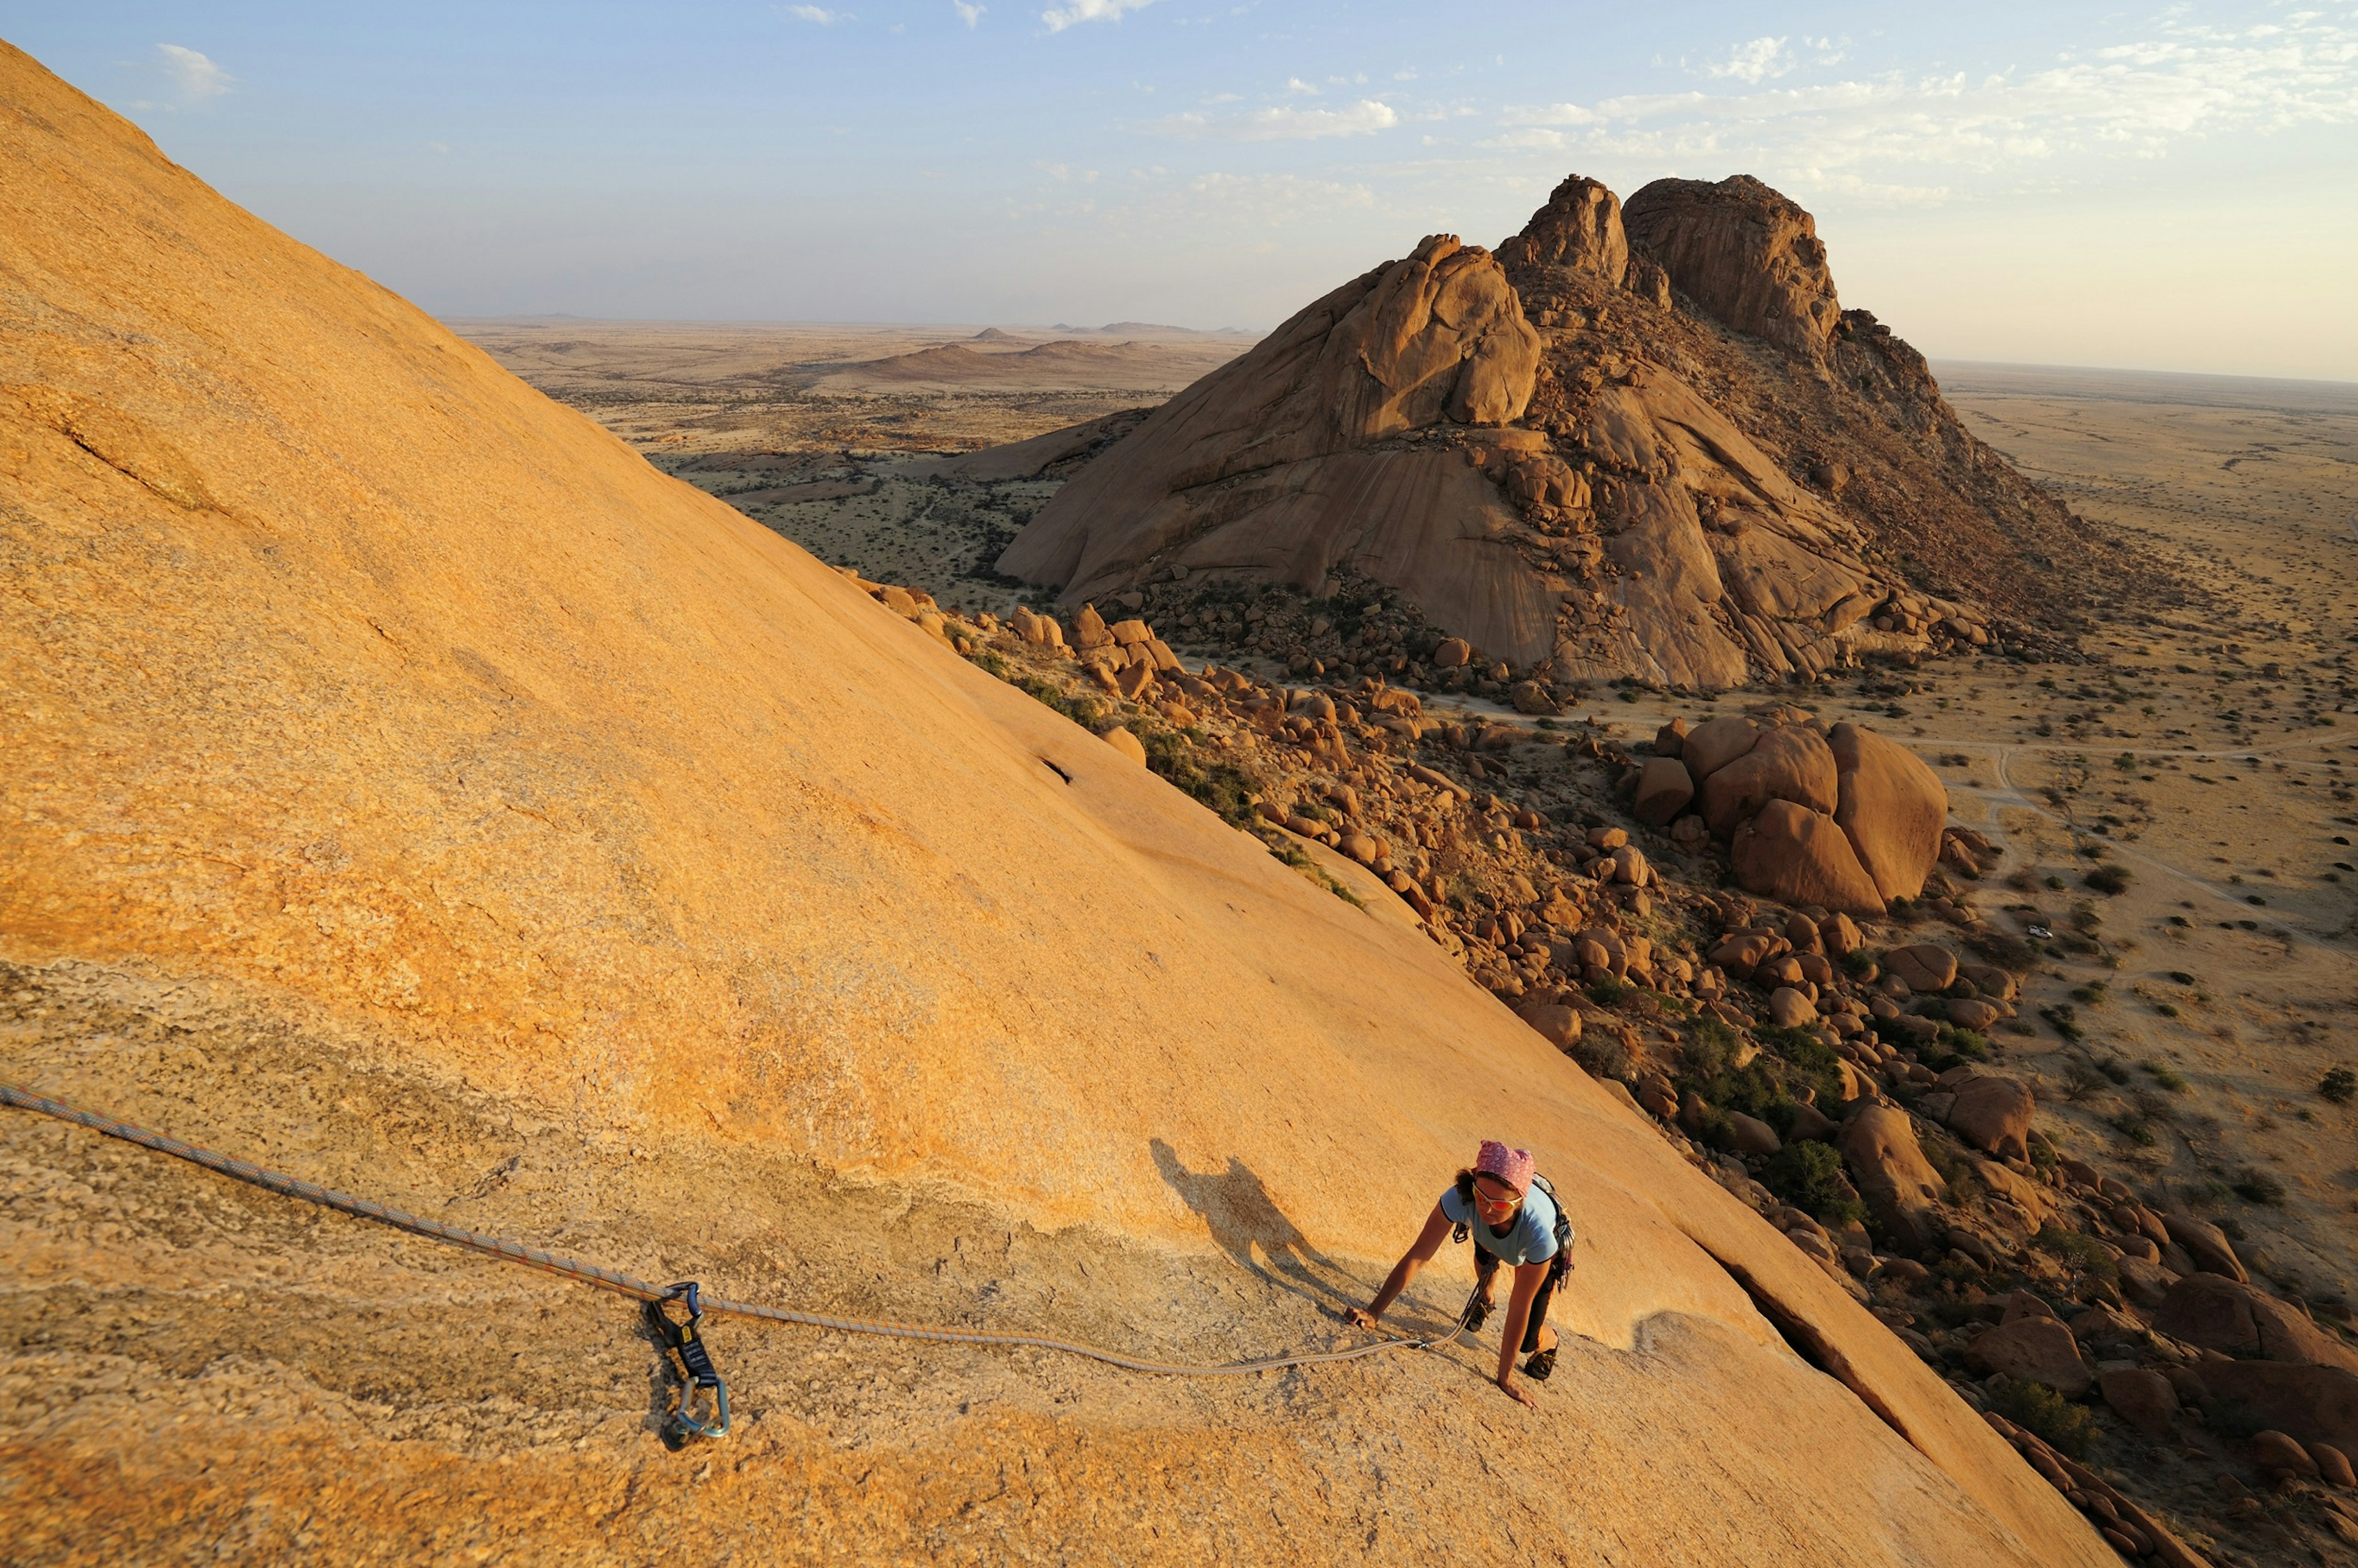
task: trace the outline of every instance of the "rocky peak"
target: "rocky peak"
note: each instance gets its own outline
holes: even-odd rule
[[[1723,325],[1812,357],[1823,356],[1841,322],[1841,307],[1812,216],[1792,200],[1751,176],[1734,176],[1715,183],[1673,178],[1657,179],[1633,195],[1622,214],[1631,248],[1660,265],[1674,287]]]
[[[1594,274],[1614,287],[1622,285],[1630,257],[1619,200],[1600,182],[1576,174],[1565,178],[1520,233],[1498,247],[1498,261],[1509,270],[1552,267]]]

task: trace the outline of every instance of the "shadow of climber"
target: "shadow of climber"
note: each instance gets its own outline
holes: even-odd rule
[[[1189,1171],[1171,1145],[1154,1138],[1150,1146],[1158,1172],[1188,1207],[1203,1218],[1216,1241],[1240,1267],[1276,1286],[1333,1303],[1355,1303],[1360,1286],[1336,1264],[1315,1249],[1277,1206],[1259,1176],[1232,1156],[1222,1173]]]

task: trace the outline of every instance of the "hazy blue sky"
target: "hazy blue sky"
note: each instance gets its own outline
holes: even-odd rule
[[[1031,323],[1130,319],[1261,328],[1434,230],[1495,245],[1574,169],[1629,193],[1651,178],[1757,173],[1816,212],[1845,303],[1870,308],[1933,355],[2358,378],[2358,3],[2123,5],[1342,4],[1342,0],[852,0],[814,5],[29,5],[0,0],[0,34],[146,128],[170,155],[262,216],[439,313]]]

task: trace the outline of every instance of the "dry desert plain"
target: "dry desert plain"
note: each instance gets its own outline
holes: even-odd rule
[[[2025,664],[1980,657],[1854,673],[1812,688],[1805,700],[1829,720],[1851,717],[1910,741],[1946,780],[1957,818],[2007,849],[2005,865],[1974,901],[2002,929],[2057,932],[2006,1047],[2048,1086],[2041,1110],[2136,1175],[2230,1223],[2256,1271],[2326,1307],[2346,1311],[2358,1272],[2358,1110],[2319,1096],[2322,1076],[2358,1058],[2350,1022],[2358,987],[2358,702],[2350,660],[2358,648],[2358,386],[1959,362],[1937,367],[1967,427],[2120,542],[2175,568],[2181,583],[2149,603],[2104,599],[2080,639],[2085,663]],[[511,370],[598,417],[646,455],[838,566],[932,590],[946,607],[1007,610],[1020,588],[989,569],[999,549],[1056,487],[1056,478],[940,483],[937,458],[1154,402],[1249,345],[1249,336],[1140,328],[1079,335],[1044,330],[721,326],[534,321],[456,324]],[[1714,704],[1628,689],[1593,716],[1602,728],[1640,739],[1667,718],[1707,716]],[[2106,864],[2127,873],[2117,895],[2089,888],[2086,873]],[[2052,565],[2103,578],[2102,559]],[[1717,710],[1738,711],[1754,694],[1728,693]]]

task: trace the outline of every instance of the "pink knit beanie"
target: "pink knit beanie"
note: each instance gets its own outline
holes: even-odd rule
[[[1476,1172],[1493,1175],[1511,1185],[1517,1193],[1527,1195],[1535,1171],[1535,1159],[1529,1150],[1509,1149],[1503,1142],[1486,1139],[1481,1144],[1476,1165]]]

